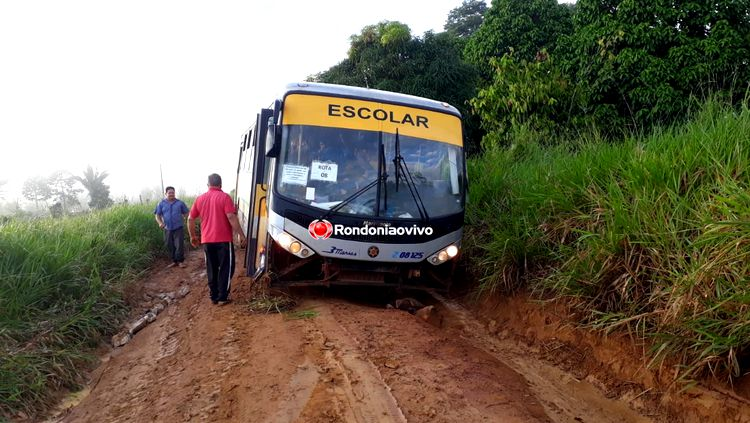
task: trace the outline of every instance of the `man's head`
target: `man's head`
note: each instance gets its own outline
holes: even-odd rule
[[[214,173],[208,176],[208,184],[210,187],[214,187],[221,188],[222,184],[222,181],[220,175]]]
[[[171,186],[167,186],[165,190],[165,195],[168,200],[171,201],[175,199],[175,188]]]

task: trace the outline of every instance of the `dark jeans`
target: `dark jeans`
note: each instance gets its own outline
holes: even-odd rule
[[[229,242],[225,243],[207,243],[203,244],[204,251],[206,259],[208,284],[212,301],[227,301],[230,292],[231,280],[234,273],[235,267],[235,260],[233,244]]]
[[[184,226],[173,230],[165,230],[165,243],[171,259],[174,263],[180,263],[184,261]]]

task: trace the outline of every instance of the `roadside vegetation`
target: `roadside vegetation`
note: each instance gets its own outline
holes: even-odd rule
[[[465,246],[471,270],[480,276],[479,293],[504,293],[523,288],[551,297],[564,297],[577,305],[585,324],[608,330],[626,330],[653,346],[653,364],[666,357],[682,363],[681,376],[687,380],[714,374],[730,379],[750,370],[750,291],[748,287],[748,236],[750,140],[750,117],[747,106],[750,83],[750,4],[728,0],[705,3],[577,0],[574,5],[551,0],[465,0],[449,13],[444,32],[413,36],[404,23],[384,21],[353,35],[347,59],[310,79],[409,93],[448,102],[459,108],[464,118],[470,187]]]
[[[750,343],[750,181],[750,112],[747,106],[731,107],[712,100],[689,123],[615,144],[600,142],[593,137],[542,149],[529,133],[511,148],[495,150],[469,161],[470,195],[466,257],[472,258],[472,268],[481,280],[480,291],[508,293],[521,287],[549,298],[571,299],[588,325],[605,330],[626,330],[650,342],[654,363],[667,356],[682,363],[681,378],[690,379],[713,374],[724,377],[739,377],[750,369],[747,353]]]
[[[154,223],[151,206],[117,206],[82,216],[33,220],[8,220],[0,225],[0,420],[23,413],[30,416],[52,404],[55,392],[62,388],[74,389],[83,383],[82,373],[88,364],[95,361],[94,350],[105,336],[114,332],[127,311],[123,296],[126,285],[146,270],[156,251],[161,247],[161,233]]]
[[[427,97],[455,105],[463,116],[469,165],[470,190],[464,255],[480,281],[479,293],[506,293],[525,288],[546,298],[563,298],[578,307],[584,323],[598,329],[627,331],[652,345],[653,364],[665,357],[682,363],[681,377],[687,381],[712,374],[729,379],[750,371],[750,219],[750,112],[747,105],[750,82],[750,4],[731,0],[698,3],[577,0],[576,4],[560,4],[552,0],[464,0],[446,17],[445,31],[414,36],[406,23],[379,21],[353,35],[346,59],[308,80],[373,88]],[[89,167],[78,176],[60,171],[26,180],[22,196],[55,219],[23,221],[5,217],[0,221],[0,416],[38,411],[51,403],[51,392],[81,383],[80,373],[103,334],[111,333],[126,311],[122,295],[125,284],[144,269],[161,240],[149,206],[111,206],[107,173]],[[250,306],[256,311],[283,311],[276,299],[264,299]],[[81,216],[80,185],[88,191],[90,210],[105,209]],[[0,180],[0,200],[7,196]],[[144,191],[140,203],[153,199]]]

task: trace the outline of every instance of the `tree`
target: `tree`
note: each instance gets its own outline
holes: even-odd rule
[[[485,13],[487,9],[486,3],[482,0],[464,0],[461,6],[455,8],[450,11],[448,17],[444,26],[444,30],[449,33],[458,37],[465,38],[470,36],[479,28],[483,21]]]
[[[76,179],[75,177],[62,171],[56,171],[48,178],[47,183],[51,193],[51,197],[56,201],[51,210],[53,216],[58,217],[69,213],[72,207],[80,204],[77,195],[83,191],[75,187]]]
[[[575,33],[565,40],[570,49],[567,53],[564,66],[570,75],[574,75],[578,85],[585,94],[585,102],[601,128],[644,130],[654,125],[669,124],[683,117],[690,106],[691,96],[703,98],[710,94],[723,93],[736,99],[743,95],[750,81],[750,5],[747,1],[719,0],[708,2],[696,2],[692,0],[579,0],[574,21]]]
[[[107,171],[98,172],[89,165],[82,175],[84,176],[75,176],[74,179],[81,183],[88,192],[90,199],[89,206],[93,209],[104,209],[114,204],[110,196],[109,186],[103,182],[108,175]]]
[[[44,202],[46,206],[46,201],[53,197],[46,177],[37,176],[27,179],[24,183],[22,189],[22,195],[27,199],[34,202],[37,209],[39,208],[39,202]]]
[[[359,35],[353,35],[347,59],[341,63],[341,69],[332,69],[321,74],[319,78],[320,82],[328,82],[395,91],[392,87],[395,81],[403,80],[411,71],[408,62],[413,44],[409,26],[396,21],[384,21],[377,24],[364,27]]]
[[[545,49],[551,54],[555,53],[560,36],[572,33],[572,6],[558,4],[556,0],[495,0],[484,16],[484,21],[477,31],[470,37],[464,50],[466,60],[478,67],[484,77],[490,80],[493,68],[490,64],[490,58],[500,57],[512,51],[517,60],[533,61],[540,50]]]
[[[474,69],[462,61],[460,46],[457,38],[446,33],[435,34],[427,32],[422,39],[411,36],[408,26],[397,22],[382,22],[363,28],[361,33],[352,37],[348,58],[327,70],[311,77],[314,81],[373,88],[422,96],[444,101],[460,106],[469,98],[466,93],[472,93],[476,76]]]
[[[536,134],[540,142],[553,143],[564,130],[571,118],[571,104],[575,102],[575,91],[571,90],[569,82],[555,65],[553,60],[542,50],[533,62],[519,61],[511,54],[504,55],[501,59],[494,58],[490,61],[495,70],[495,77],[491,84],[479,91],[478,95],[470,101],[472,106],[481,119],[481,123],[486,132],[481,144],[486,150],[509,145],[520,129]]]
[[[459,38],[446,32],[435,34],[427,31],[422,38],[412,37],[408,26],[397,22],[382,22],[376,25],[365,26],[360,34],[352,36],[352,42],[347,59],[325,71],[311,77],[314,81],[373,88],[425,97],[449,103],[458,108],[465,117],[471,116],[467,101],[475,95],[478,77],[475,68],[462,60],[462,43]],[[477,128],[477,123],[465,118],[467,134],[472,134]]]

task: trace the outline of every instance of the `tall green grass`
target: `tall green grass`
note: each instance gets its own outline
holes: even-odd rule
[[[467,245],[472,268],[480,279],[480,292],[511,291],[520,287],[571,299],[590,325],[606,330],[623,329],[639,334],[653,346],[654,363],[667,356],[682,363],[681,377],[690,379],[711,373],[732,378],[750,369],[750,112],[747,107],[734,109],[711,102],[688,124],[617,144],[586,140],[550,149],[540,148],[528,143],[508,150],[491,152],[469,162],[470,192]]]
[[[54,391],[60,388],[74,388],[82,382],[81,375],[85,365],[92,360],[91,351],[101,340],[102,335],[113,333],[126,311],[122,296],[123,284],[144,270],[161,244],[161,232],[155,224],[150,207],[118,206],[107,210],[80,217],[26,221],[11,221],[0,225],[0,415],[12,416],[21,410],[30,416],[50,405]]]

